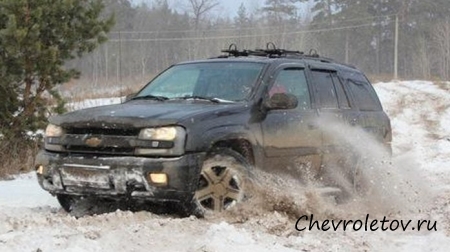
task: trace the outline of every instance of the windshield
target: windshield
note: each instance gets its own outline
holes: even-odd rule
[[[197,63],[177,65],[170,68],[156,78],[137,94],[136,98],[149,96],[164,97],[171,99],[191,97],[196,98],[202,97],[233,101],[241,101],[246,99],[254,88],[256,81],[264,66],[262,63],[240,62],[210,62],[208,63]]]

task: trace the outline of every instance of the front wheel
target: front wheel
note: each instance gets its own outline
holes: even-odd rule
[[[61,206],[66,212],[75,217],[82,217],[88,215],[101,214],[114,211],[118,209],[128,209],[127,206],[123,207],[116,201],[99,198],[93,197],[88,197],[72,195],[62,194],[57,194],[56,196]]]
[[[82,197],[69,195],[63,194],[57,194],[56,196],[58,201],[61,206],[66,212],[71,213],[74,209],[77,203],[81,198]]]
[[[198,216],[202,216],[207,212],[219,212],[227,210],[242,202],[246,195],[246,189],[250,185],[249,177],[251,166],[247,160],[240,154],[230,149],[219,148],[210,153],[204,162],[201,171],[198,182],[198,186],[193,198],[193,213]]]

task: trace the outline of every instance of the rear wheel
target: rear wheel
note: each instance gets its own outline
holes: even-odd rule
[[[320,177],[325,186],[338,189],[331,194],[335,197],[337,203],[344,203],[356,197],[360,197],[364,195],[366,191],[365,185],[366,186],[364,174],[362,173],[363,163],[359,155],[343,152],[337,152],[336,154],[327,156],[322,160],[321,173]]]
[[[196,191],[193,198],[193,209],[192,213],[198,216],[202,216],[207,212],[219,212],[227,210],[242,202],[246,195],[246,189],[249,185],[249,174],[251,166],[243,156],[236,152],[229,149],[221,148],[213,151],[209,154],[202,167]]]

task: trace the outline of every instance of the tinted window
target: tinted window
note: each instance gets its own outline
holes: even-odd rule
[[[275,93],[290,93],[296,96],[298,100],[298,108],[305,109],[310,107],[310,98],[309,91],[305,74],[304,69],[298,68],[289,68],[281,70],[277,76],[274,83],[269,92],[270,95],[273,95]]]
[[[321,108],[338,108],[338,103],[337,96],[335,88],[333,84],[332,76],[331,72],[327,71],[323,71],[313,70],[312,74],[314,81],[315,93]]]
[[[346,109],[350,108],[348,97],[344,89],[343,88],[342,83],[338,77],[336,73],[332,73],[332,76],[333,82],[335,85],[335,87],[338,98],[339,107],[342,108]]]
[[[347,79],[349,88],[353,94],[355,102],[359,109],[365,111],[377,111],[382,110],[381,104],[375,91],[365,76],[360,73],[354,72],[345,72],[345,78]]]
[[[379,102],[374,91],[365,83],[361,83],[355,82],[350,80],[350,88],[354,96],[354,99],[356,103],[360,110],[367,111],[374,111],[381,110],[381,107]]]

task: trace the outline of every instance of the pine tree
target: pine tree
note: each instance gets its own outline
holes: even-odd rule
[[[235,26],[241,28],[245,28],[249,24],[249,20],[246,8],[244,4],[242,2],[237,12],[237,15],[234,20]]]
[[[101,43],[106,42],[106,34],[112,26],[114,21],[112,16],[105,19],[99,19],[104,5],[101,0],[1,0],[0,5],[0,88],[0,113],[1,117],[0,126],[3,135],[8,132],[12,135],[18,136],[27,130],[34,130],[42,125],[47,111],[48,99],[62,100],[55,87],[81,74],[74,69],[67,69],[63,66],[67,61],[73,59],[93,50]],[[5,106],[5,102],[12,101],[13,108]]]
[[[273,25],[278,25],[282,23],[287,20],[293,20],[297,19],[297,8],[296,3],[302,2],[305,0],[266,0],[265,5],[262,9],[263,12],[266,13],[270,23]]]

